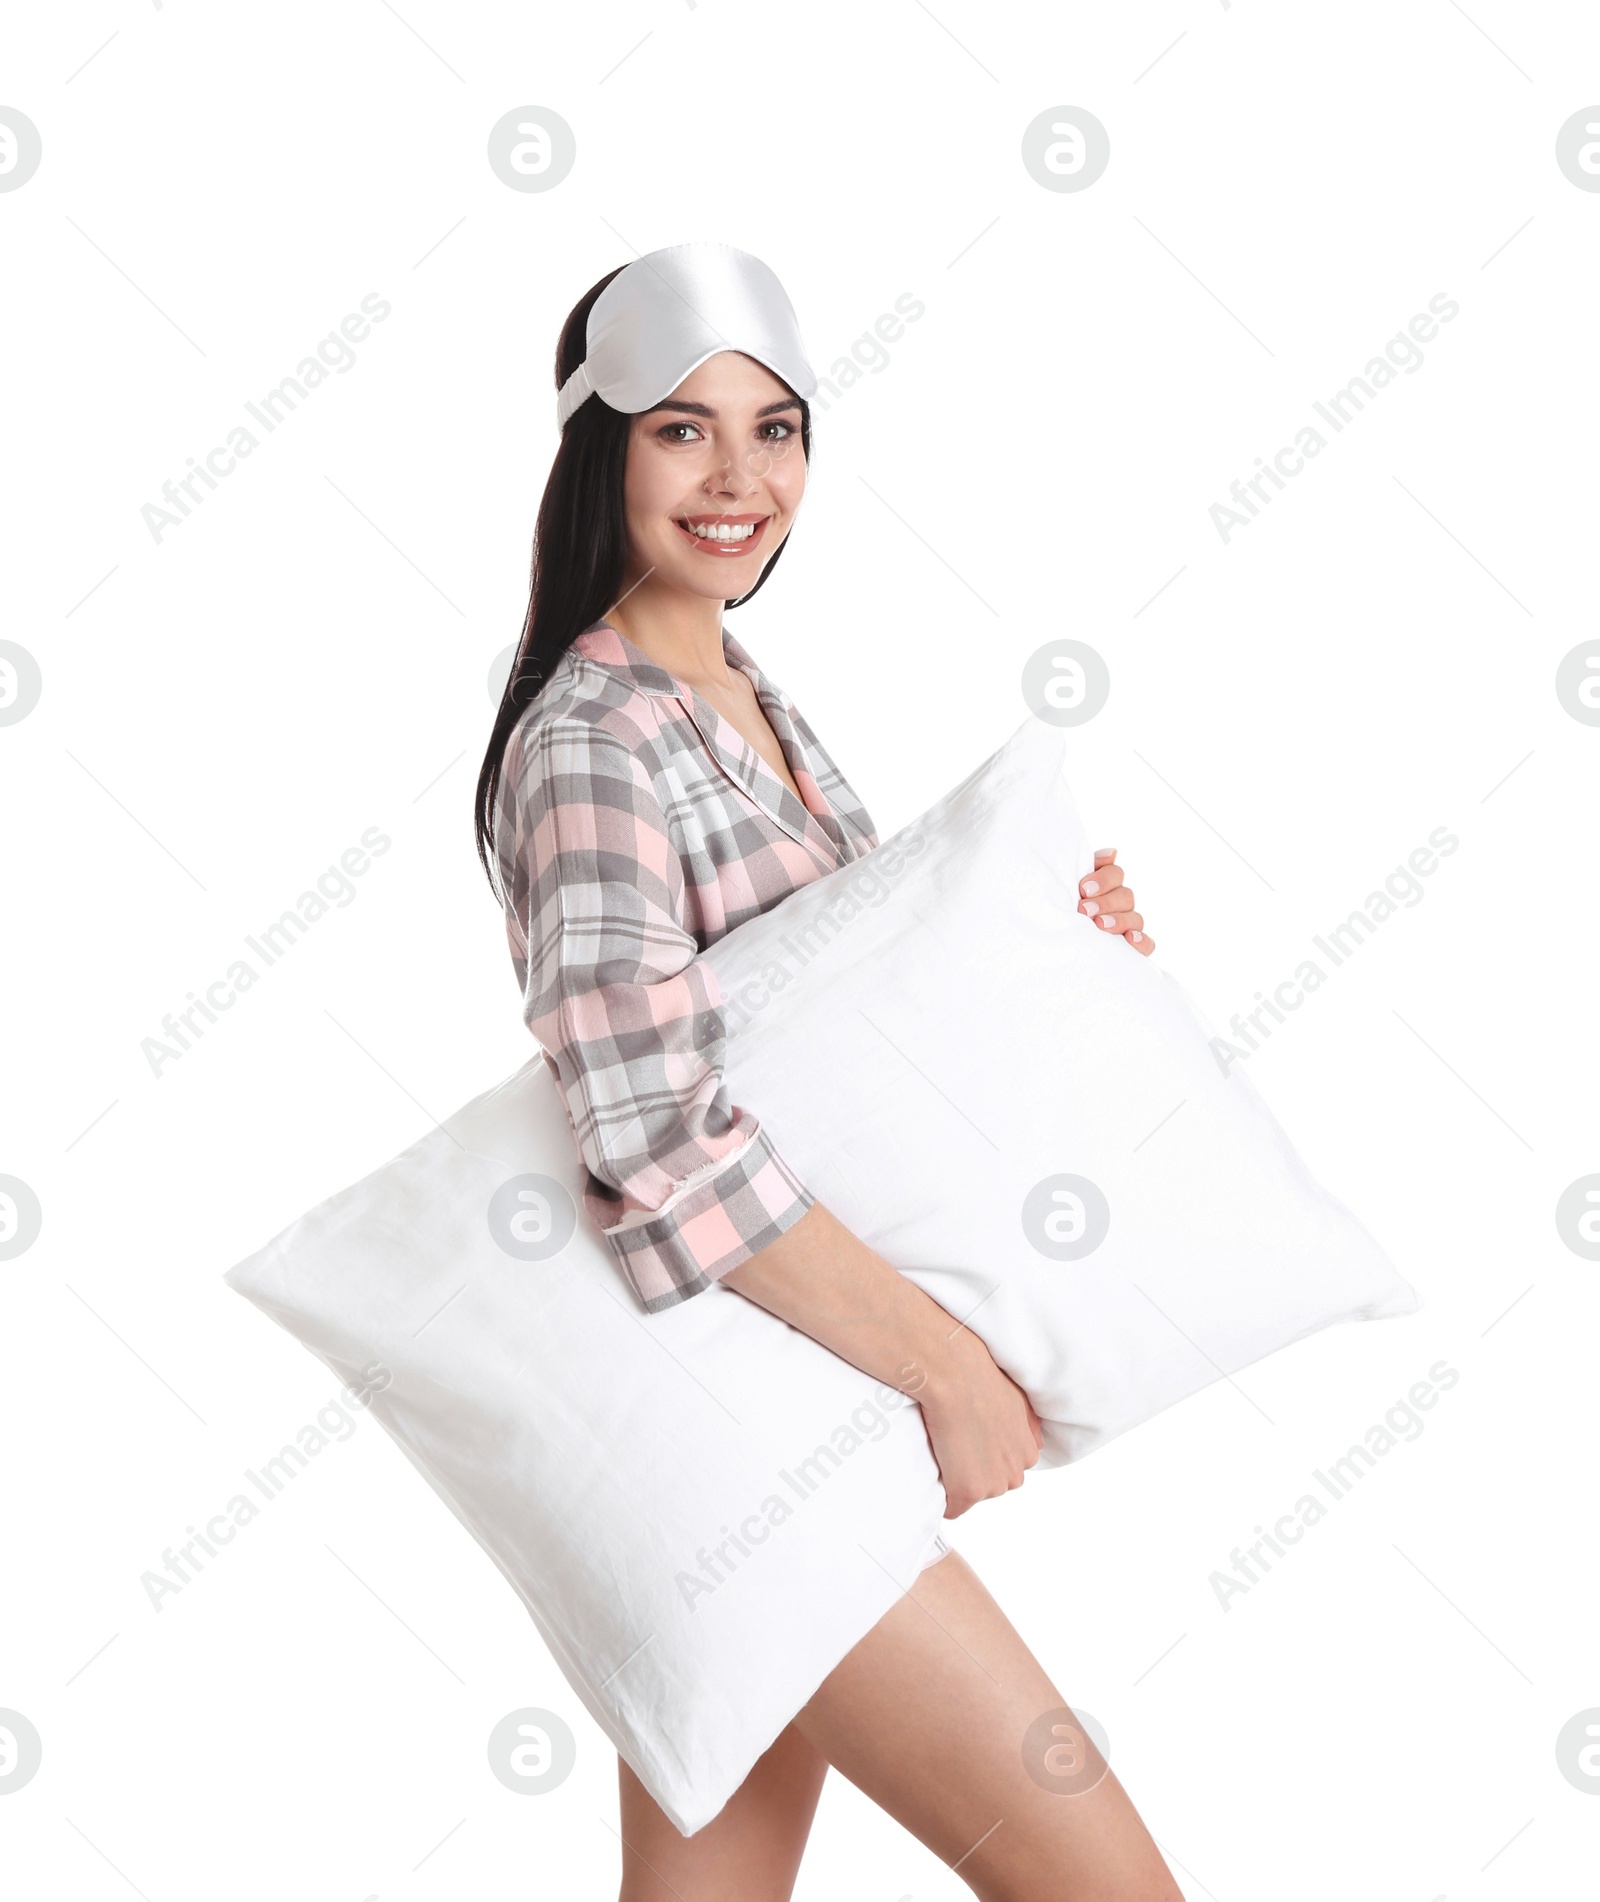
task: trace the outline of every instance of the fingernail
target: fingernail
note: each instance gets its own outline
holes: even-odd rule
[[[1096,894],[1100,888],[1097,881],[1092,879],[1086,879],[1081,886],[1082,892],[1086,895]]]
[[[1111,915],[1107,914],[1100,918],[1100,923],[1106,928],[1110,929],[1114,928],[1114,920]]]
[[[1085,900],[1082,905],[1081,908],[1086,915],[1092,918],[1099,913],[1099,906],[1092,900]]]
[[[1130,935],[1132,941],[1136,943],[1143,941],[1144,934],[1140,930],[1135,930]]]

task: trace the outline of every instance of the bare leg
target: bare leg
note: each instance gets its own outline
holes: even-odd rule
[[[692,1837],[684,1838],[624,1762],[618,1759],[623,1868],[620,1902],[788,1902],[828,1768],[826,1760],[791,1723],[753,1767],[738,1790],[715,1818]]]
[[[976,1575],[954,1551],[921,1573],[910,1590],[831,1673],[792,1724],[830,1763],[953,1868],[985,1902],[1183,1902],[1182,1895],[1122,1786],[1090,1743],[1086,1769],[1072,1776],[1077,1741],[1069,1730],[1053,1738],[1029,1727],[1068,1704]],[[1078,1793],[1043,1787],[1029,1772],[1024,1753],[1051,1782],[1053,1769]]]

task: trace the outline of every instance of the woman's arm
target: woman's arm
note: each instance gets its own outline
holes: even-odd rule
[[[1037,1460],[1042,1437],[1039,1422],[1025,1394],[1000,1370],[979,1338],[850,1231],[821,1202],[815,1202],[791,1228],[722,1277],[726,1284],[827,1346],[840,1357],[919,1401],[947,1497],[947,1517],[957,1517],[978,1501],[1016,1488]]]
[[[685,921],[684,871],[670,821],[642,758],[604,725],[573,715],[537,721],[508,753],[499,850],[506,869],[513,946],[524,984],[523,1020],[552,1059],[587,1176],[584,1204],[644,1308],[653,1312],[693,1297],[797,1223],[813,1201],[751,1109],[732,1103],[723,1073],[725,1039],[714,980]]]

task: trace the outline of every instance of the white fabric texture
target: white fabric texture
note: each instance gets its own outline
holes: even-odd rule
[[[1031,1396],[1047,1428],[1043,1467],[1066,1462],[1225,1374],[1332,1322],[1404,1313],[1420,1303],[1357,1220],[1314,1182],[1250,1084],[1212,1061],[1205,1027],[1170,976],[1077,913],[1075,883],[1092,861],[1065,780],[1063,734],[1033,719],[951,794],[874,853],[803,889],[703,953],[722,987],[736,1100],[757,1104],[821,1201],[976,1332]],[[539,1055],[378,1171],[325,1200],[226,1276],[347,1381],[378,1360],[391,1374],[370,1408],[516,1588],[576,1695],[684,1835],[708,1823],[827,1674],[942,1551],[944,1496],[918,1407],[719,1282],[661,1313],[645,1314],[580,1206],[581,1164],[553,1078]],[[1110,1214],[1103,1238],[1075,1259],[1044,1255],[1098,1238],[1096,1189]],[[537,1258],[507,1252],[508,1233]]]
[[[226,1277],[348,1382],[375,1360],[393,1376],[368,1406],[511,1581],[574,1692],[683,1834],[708,1823],[824,1676],[909,1587],[942,1532],[945,1500],[918,1408],[719,1282],[661,1314],[643,1315],[607,1243],[582,1219],[556,1258],[517,1260],[496,1241],[487,1216],[494,1193],[515,1176],[553,1178],[576,1208],[582,1168],[553,1076],[539,1055],[388,1164],[310,1211]]]
[[[728,1032],[726,1073],[733,1101],[755,1105],[781,1151],[835,1215],[982,1337],[1001,1366],[1027,1391],[1045,1427],[1044,1466],[1075,1458],[1200,1388],[1331,1322],[1396,1316],[1421,1305],[1366,1228],[1316,1182],[1240,1066],[1225,1073],[1210,1049],[1211,1026],[1172,975],[1076,910],[1094,856],[1066,779],[1066,731],[1033,718],[961,786],[869,856],[799,891],[701,954],[719,980]]]

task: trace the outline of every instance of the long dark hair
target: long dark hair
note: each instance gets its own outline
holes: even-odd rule
[[[631,418],[591,394],[566,422],[544,488],[534,528],[529,602],[513,665],[500,701],[477,782],[474,823],[477,852],[492,889],[501,897],[494,847],[494,823],[505,747],[518,718],[536,697],[574,640],[617,605],[626,556],[624,481]],[[556,350],[555,382],[558,389],[585,358],[587,320],[596,298],[617,273],[613,271],[593,285],[572,309],[563,326]],[[761,588],[783,551],[780,543],[752,589],[724,606],[739,607]],[[809,463],[811,452],[810,408],[800,400],[802,447]]]

